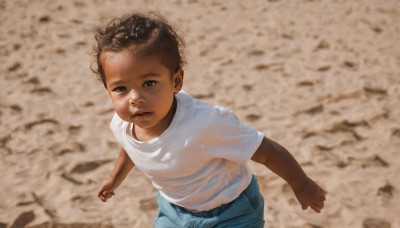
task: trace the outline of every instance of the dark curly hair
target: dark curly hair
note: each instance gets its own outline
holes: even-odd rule
[[[106,52],[119,52],[127,49],[136,54],[151,55],[159,55],[164,65],[174,73],[182,69],[186,62],[185,62],[183,54],[184,42],[163,17],[155,13],[149,13],[146,15],[138,13],[135,13],[121,18],[115,18],[111,20],[105,28],[98,29],[95,38],[97,42],[93,47],[93,54],[96,58],[97,68],[91,67],[92,71],[97,74],[99,79],[103,82],[104,86],[106,87],[104,70],[101,61],[101,55]]]

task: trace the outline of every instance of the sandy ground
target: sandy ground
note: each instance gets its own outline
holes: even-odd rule
[[[113,111],[107,94],[88,67],[94,61],[89,54],[94,41],[94,31],[112,17],[138,10],[155,10],[168,18],[185,38],[187,62],[184,89],[195,97],[210,103],[225,106],[236,112],[242,120],[288,148],[298,160],[309,175],[326,188],[329,193],[324,211],[320,215],[309,211],[302,211],[288,185],[268,170],[251,162],[251,166],[258,177],[265,200],[266,227],[400,227],[400,5],[398,0],[319,0],[179,1],[73,0],[69,1],[41,0],[0,0],[0,170],[1,176],[0,227],[150,227],[157,207],[154,197],[156,193],[147,179],[135,169],[131,172],[112,200],[104,204],[96,198],[98,183],[111,172],[118,153],[118,147],[108,127]]]

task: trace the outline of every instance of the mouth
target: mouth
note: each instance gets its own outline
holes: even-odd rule
[[[150,112],[139,111],[135,113],[132,116],[133,119],[138,120],[144,120],[150,117],[152,113]]]

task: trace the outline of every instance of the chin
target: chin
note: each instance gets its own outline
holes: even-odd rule
[[[151,128],[155,126],[155,124],[143,122],[133,121],[129,121],[132,123],[136,126],[142,129],[147,129]]]

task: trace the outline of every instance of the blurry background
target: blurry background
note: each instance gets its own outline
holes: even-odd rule
[[[156,212],[155,191],[148,180],[135,169],[116,192],[116,197],[103,204],[96,195],[99,182],[110,174],[118,154],[118,146],[108,127],[113,111],[107,94],[90,69],[93,59],[90,55],[96,29],[114,17],[137,10],[153,10],[159,12],[171,22],[185,39],[188,64],[185,70],[185,90],[196,98],[213,104],[225,106],[237,113],[241,120],[265,133],[269,137],[281,143],[291,151],[308,174],[326,188],[329,193],[325,208],[321,214],[301,210],[289,186],[282,180],[261,166],[250,163],[258,177],[265,200],[265,215],[267,227],[400,227],[400,152],[400,6],[398,0],[292,0],[205,1],[189,0],[164,1],[36,0],[0,0],[0,227],[62,227],[151,227]]]

